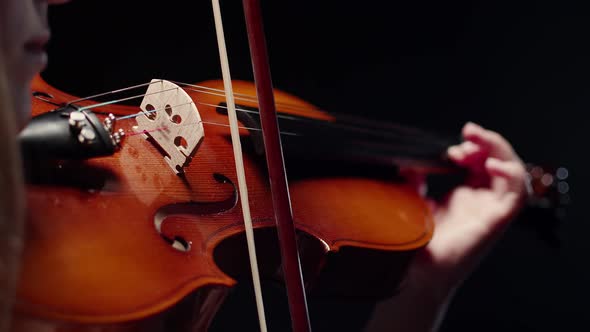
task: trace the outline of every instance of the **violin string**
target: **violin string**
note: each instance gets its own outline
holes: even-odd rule
[[[169,81],[183,87],[186,90],[223,97],[225,96],[223,90],[205,86],[176,81]],[[274,103],[284,109],[295,110],[305,112],[311,110],[326,113],[328,112],[318,108],[302,106],[277,101]],[[406,127],[395,126],[397,130],[402,130],[406,132],[413,131],[418,136],[431,136],[431,134]],[[255,96],[246,94],[236,93],[234,94],[242,97],[240,98],[235,98],[244,101],[250,102],[257,104]],[[356,125],[356,126],[339,123],[328,122],[322,124],[332,125],[336,125],[340,127],[345,126],[350,129],[358,129],[363,127]],[[314,120],[313,119],[293,116],[286,116],[278,114],[278,117],[298,121]],[[253,110],[237,109],[243,112],[248,112],[254,114],[259,114],[259,112]],[[374,132],[375,128],[368,126],[364,128],[368,131]],[[200,104],[216,107],[223,107],[219,105],[214,105],[202,103]]]
[[[204,93],[217,96],[224,97],[224,91],[219,89],[198,85],[176,81],[169,81],[180,86],[187,87],[186,90],[197,92]],[[274,103],[282,108],[286,108],[294,110],[305,111],[309,111],[310,107],[301,106],[283,102],[277,101]],[[246,94],[236,93],[236,100],[251,102],[257,104],[258,102],[255,96],[250,95]],[[325,112],[319,109],[316,109],[316,111]]]
[[[159,94],[170,91],[179,89],[176,87],[154,92],[141,94],[123,98],[121,99],[116,99],[100,103],[93,104],[86,106],[81,107],[76,110],[80,111],[89,110],[93,109],[123,102],[151,95]],[[72,104],[67,104],[70,105]]]
[[[414,152],[420,152],[424,151],[417,146],[411,145],[402,145],[391,142],[387,144],[352,139],[342,144],[360,144],[365,147],[371,146],[377,149],[381,149],[382,153],[388,150],[383,148],[386,147],[392,148],[397,151]],[[162,108],[150,110],[141,110],[140,112],[116,118],[117,121],[128,120],[143,115],[155,114],[172,106],[168,105]],[[174,123],[174,126],[178,126],[182,127],[187,126],[195,126],[200,124],[224,127],[230,127],[229,124],[210,121],[204,121],[203,120],[193,123]],[[131,129],[126,131],[126,135],[130,137],[136,136],[142,134],[147,134],[155,132],[169,130],[169,126],[163,126],[161,127],[149,130],[136,131]],[[280,131],[280,136],[308,136],[308,134],[298,133],[286,131]],[[261,128],[242,126],[238,126],[239,129],[243,129],[251,131],[261,131]],[[181,103],[173,107],[179,107],[189,105],[195,103],[192,99],[190,102]],[[213,107],[227,108],[226,106],[222,106],[205,103],[198,103]],[[246,112],[257,114],[259,113],[252,110],[236,109]],[[348,126],[348,129],[359,130],[363,129],[353,126]],[[441,143],[440,148],[446,148],[446,145],[442,144]],[[326,125],[326,123],[320,122],[315,122],[322,125]],[[285,116],[285,118],[293,118],[291,116]],[[314,121],[314,120],[304,119],[301,120]],[[177,89],[176,87],[169,90]],[[344,123],[343,127],[347,127]],[[300,119],[294,118],[293,119],[299,120]]]
[[[121,93],[142,87],[148,86],[154,84],[160,83],[164,80],[159,79],[147,83],[143,83],[119,89],[93,95],[68,101],[65,105],[70,105],[84,101],[90,100],[110,95]],[[199,85],[170,80],[169,82],[176,84],[180,86],[191,87],[186,89],[187,90],[216,96],[225,97],[225,92],[220,89]],[[310,108],[287,103],[276,102],[277,106],[284,108],[303,111],[308,111]],[[234,99],[256,103],[257,103],[256,97],[248,94],[235,93],[235,96],[240,96]],[[139,98],[149,95],[151,95],[146,93],[123,99],[115,100],[105,103],[102,106],[108,105]],[[101,105],[89,105],[94,107],[85,108],[90,109],[97,107]],[[164,90],[152,94],[154,94],[166,92],[170,90]],[[171,88],[171,90],[176,88]]]
[[[135,136],[141,134],[168,130],[170,128],[167,126],[163,126],[155,129],[136,131],[130,130],[126,131],[126,136]],[[203,124],[230,128],[230,124],[219,123],[202,120],[194,123],[182,124],[176,124],[176,126],[184,127],[185,126],[196,126],[202,123]],[[238,125],[238,129],[241,129],[257,131],[261,131],[263,129],[253,127],[239,126]],[[279,134],[287,136],[302,136],[301,134],[283,131]]]
[[[124,116],[117,118],[117,121],[125,120],[135,118],[145,114],[146,116],[151,113],[156,113],[165,109],[166,108],[157,109],[146,111],[142,111],[138,113]],[[231,127],[228,124],[209,121],[205,121],[201,120],[201,121],[195,123],[175,124],[175,126],[195,126],[201,123],[211,125],[225,127]],[[286,131],[280,131],[279,134],[286,136],[308,136],[301,133],[298,133]],[[244,129],[254,131],[261,131],[261,128],[242,126],[238,126],[239,129]],[[168,126],[163,126],[163,127],[151,130],[146,132],[153,132],[168,130]],[[128,136],[134,136],[145,132],[145,131],[136,132],[128,131]],[[176,107],[188,105],[193,103],[192,101],[190,102],[183,103],[176,105]],[[215,106],[217,105],[202,103],[209,106]],[[224,106],[218,106],[218,107],[227,108]],[[248,111],[256,113],[256,112],[248,110],[244,111]],[[416,151],[420,151],[420,149],[416,149]]]
[[[166,109],[166,107],[147,111],[141,111],[141,112],[129,115],[118,117],[115,119],[118,121],[133,119],[142,115],[146,115],[159,112]],[[206,124],[227,127],[231,126],[227,124],[208,121],[200,121],[195,123],[181,124],[174,124],[177,126],[192,126],[197,125],[201,123]],[[242,126],[238,126],[239,129],[244,129],[248,130],[261,131],[261,128]],[[301,136],[301,134],[284,131],[282,131],[279,133],[283,135],[296,136]],[[177,107],[189,105],[195,103],[191,101],[191,102],[182,103],[174,106]],[[138,133],[128,131],[131,136]],[[166,130],[168,127],[163,127],[159,130]],[[151,130],[150,132],[159,131],[157,130]],[[206,104],[205,105],[214,106],[216,105]]]
[[[337,128],[354,131],[358,133],[375,135],[381,138],[395,138],[400,135],[393,132],[383,131],[381,135],[377,135],[374,129],[340,123],[323,122],[312,119],[296,117],[282,114],[284,115],[277,115],[278,118],[296,121],[307,121],[308,123],[331,128]],[[227,109],[227,106],[213,104],[202,102],[194,102],[197,104],[218,108]],[[254,110],[244,109],[237,107],[236,110],[242,112],[256,115],[260,113]],[[125,116],[118,118],[118,120],[122,120],[139,116],[141,113]],[[148,111],[143,111],[143,113],[149,113],[161,111],[165,108]],[[247,127],[240,127],[252,130],[260,130],[259,128]],[[299,134],[284,132],[288,135],[300,135],[303,133],[297,133]],[[185,103],[174,106],[176,107],[183,106],[190,103]],[[424,139],[423,142],[431,142],[428,140]],[[421,138],[418,135],[415,139]],[[441,146],[446,144],[441,144]]]
[[[193,103],[213,107],[227,109],[227,106],[217,105],[208,103],[200,102],[189,102],[173,105],[169,105],[169,107],[174,108],[184,106]],[[117,120],[125,120],[137,117],[142,114],[140,113],[133,114],[124,116],[117,117]],[[279,118],[293,120],[307,120],[287,115],[277,115]],[[252,110],[244,109],[237,107],[236,110],[241,112],[253,114],[259,114],[259,112]],[[142,109],[142,113],[149,113],[158,112],[162,111],[166,109],[166,107],[154,110],[144,111]],[[112,102],[108,102],[101,105],[97,105],[91,108],[104,106],[114,103]],[[79,109],[84,110],[90,109],[87,107]]]
[[[186,88],[185,90],[193,91],[216,96],[225,97],[225,94],[223,90],[205,86],[176,81],[168,81],[180,86],[191,87],[193,88]],[[97,97],[114,94],[145,86],[162,82],[164,80],[155,80],[151,82],[140,84],[87,97],[74,100],[67,103],[69,105],[77,102],[96,98]],[[99,107],[139,98],[150,95],[162,93],[173,90],[178,88],[172,88],[156,92],[141,94],[130,97],[84,107],[83,110],[91,109]],[[277,105],[289,109],[305,111],[309,111],[311,108],[279,102],[276,102]],[[234,94],[241,97],[235,99],[257,103],[256,97],[246,94],[235,93],[237,94]],[[309,120],[305,118],[291,116],[279,114],[278,117],[295,121]],[[258,114],[258,111],[237,108],[238,111],[247,113]],[[199,104],[216,107],[223,107],[220,105],[215,105],[197,102]],[[321,112],[325,112],[322,109],[313,109]],[[368,130],[374,131],[374,128],[365,128]],[[353,128],[349,124],[348,128]],[[359,126],[354,127],[359,128]]]
[[[361,141],[353,140],[345,144],[351,144],[364,151],[368,148],[378,149],[372,152],[377,156],[391,155],[390,151],[398,151],[395,153],[409,153],[406,157],[411,156],[412,153],[423,152],[423,150],[403,145],[402,146],[391,144],[386,144],[381,146]],[[163,126],[155,129],[136,131],[130,130],[126,131],[126,136],[131,137],[162,131],[166,131],[170,128],[167,126]],[[208,125],[226,127],[230,127],[229,124],[210,122],[201,120],[195,123],[181,124],[176,124],[176,126],[192,126],[201,124]],[[303,136],[302,134],[296,133],[280,131],[281,136]],[[249,130],[260,131],[262,129],[250,127],[240,126],[237,128]],[[352,148],[351,152],[355,150]]]
[[[393,149],[396,151],[404,151],[409,153],[416,152],[420,152],[423,150],[409,146],[396,146],[395,144],[377,145],[361,141],[352,140],[348,143],[358,145],[365,147],[369,147],[366,145],[369,144],[383,153],[387,153],[388,149]],[[168,125],[157,128],[149,130],[136,131],[129,130],[125,133],[129,137],[137,136],[143,134],[147,134],[160,131],[165,131],[169,129]],[[230,124],[219,123],[202,120],[194,123],[175,124],[175,126],[195,126],[200,124],[224,127],[230,127]],[[280,131],[281,136],[306,136],[299,133],[288,132],[284,131]],[[261,129],[253,127],[240,126],[237,128],[242,129],[256,131],[261,131]],[[133,114],[132,117],[135,117],[143,114]],[[150,112],[154,112],[157,110],[152,110]],[[184,103],[189,105],[190,103]]]
[[[115,99],[105,102],[93,104],[79,108],[78,111],[91,110],[97,108],[119,103],[148,96],[162,93],[178,89],[175,87],[156,92],[140,94],[120,99]],[[81,98],[67,102],[66,105],[71,105],[83,101],[93,99],[104,96],[119,93],[148,85],[162,82],[162,80],[158,80],[153,82],[135,85],[130,87],[111,91],[87,97]],[[287,119],[297,121],[303,119],[291,116],[278,114],[279,118]],[[236,108],[237,111],[254,114],[259,114],[259,112],[240,108]],[[198,104],[215,107],[218,107],[228,109],[224,106],[200,102],[195,102]],[[224,97],[224,94],[219,94],[210,92],[194,90],[195,89],[188,89],[191,90],[217,96]],[[132,115],[119,117],[118,120],[123,120],[137,116],[136,114]],[[169,106],[171,107],[176,107],[183,106],[184,104]],[[218,91],[218,89],[203,87],[208,89]],[[169,81],[171,82],[176,84],[174,81]]]
[[[110,91],[93,95],[73,100],[67,102],[67,106],[72,104],[77,103],[88,100],[94,99],[108,95],[110,95],[120,93],[134,89],[146,86],[153,84],[162,82],[162,80],[156,80],[158,81],[154,81],[131,86],[120,89]]]
[[[166,131],[170,128],[167,126],[163,126],[158,128],[147,130],[136,131],[130,130],[126,131],[126,135],[130,137],[162,131]],[[230,127],[230,124],[217,123],[215,122],[203,121],[202,120],[194,123],[182,124],[176,124],[176,126],[195,126],[200,124],[224,127]],[[389,144],[386,144],[385,147],[391,148],[395,148],[398,150],[408,152],[410,153],[415,152],[421,152],[421,149],[413,149],[412,147],[404,146],[397,146]],[[283,131],[278,132],[283,136],[291,136],[300,137],[305,136],[301,134]],[[252,127],[239,126],[238,128],[241,129],[257,131],[261,131],[261,129]],[[363,146],[367,147],[367,142],[353,140],[349,143],[354,144],[360,144]],[[375,145],[374,148],[383,148],[383,146],[379,146]],[[379,151],[385,151],[384,149]]]
[[[417,152],[421,152],[422,150],[406,146],[399,146],[388,144],[384,146],[379,146],[365,142],[353,140],[348,143],[367,148],[370,146],[377,149],[383,154],[383,153],[387,154],[387,151],[391,151],[392,148],[396,151],[403,151],[408,153]],[[170,128],[167,126],[164,126],[154,129],[137,131],[129,130],[125,133],[128,137],[132,137],[144,134],[148,134],[161,131],[166,131]],[[227,124],[204,121],[201,120],[195,123],[181,124],[176,124],[176,126],[192,126],[201,124],[208,125],[226,127],[231,127]],[[280,131],[279,133],[283,136],[297,136],[301,137],[302,135],[298,133],[294,133],[290,132]],[[243,126],[239,126],[238,129],[244,129],[248,130],[261,131],[260,128],[247,127]],[[369,146],[366,144],[370,144]]]
[[[391,141],[388,143],[354,139],[349,138],[348,140],[345,139],[340,142],[344,145],[352,144],[359,147],[358,143],[365,148],[371,147],[383,153],[387,153],[387,151],[399,151],[396,153],[421,153],[428,149],[432,152],[431,148],[443,150],[447,148],[447,145],[441,143],[436,146],[430,146],[430,148],[414,144],[405,144],[402,142],[395,142]],[[228,124],[202,120],[194,123],[184,123],[180,124],[174,123],[174,126],[178,126],[182,127],[187,126],[195,126],[201,124],[223,127],[231,127]],[[126,131],[127,136],[135,136],[143,133],[147,133],[170,130],[168,126],[162,126],[162,127],[146,131],[138,131],[130,130]],[[117,118],[117,120],[124,120],[134,118],[146,114],[155,113],[163,109],[153,109],[155,110],[144,111],[134,114]],[[313,134],[297,132],[292,132],[283,130],[279,132],[281,136],[286,137],[286,136],[313,137]],[[251,131],[261,131],[261,129],[256,127],[238,126],[239,129],[243,129]],[[192,101],[185,103],[179,104],[179,106],[192,104]]]
[[[179,88],[174,87],[160,91],[140,94],[120,99],[116,99],[83,107],[79,110],[87,110],[131,100],[151,95],[163,93],[174,90]],[[147,86],[153,84],[161,83],[164,80],[155,80],[151,82],[139,84],[124,88],[73,100],[65,104],[69,105],[83,101],[114,94],[120,93],[141,87]],[[225,97],[225,92],[222,90],[210,87],[193,84],[177,81],[168,81],[178,85],[201,89],[203,90],[191,89],[187,88],[186,90],[198,92],[221,97]],[[303,111],[309,111],[309,108],[301,106],[278,102],[276,102],[277,105],[285,108]],[[257,103],[257,101],[254,96],[238,93],[237,95],[242,97],[235,99]],[[305,118],[296,117],[284,115],[277,115],[281,118],[297,121],[306,120]],[[259,113],[256,111],[237,108],[238,111],[255,114]],[[220,107],[220,105],[215,105],[204,103],[199,103],[201,104],[216,107]],[[318,111],[323,112],[321,109],[315,109]]]
[[[281,115],[277,114],[277,117],[284,119],[299,121],[300,120],[305,120],[307,119],[298,118],[293,116],[287,115]],[[208,106],[225,109],[227,110],[227,106],[211,104],[209,103],[199,102],[195,102],[198,104]],[[236,107],[236,110],[241,112],[259,115],[260,113],[257,111],[239,108],[240,107]]]
[[[437,145],[446,145],[443,141],[438,144],[436,138],[424,133],[408,133],[406,127],[403,133],[398,133],[393,130],[386,130],[344,123],[320,121],[308,118],[279,114],[276,117],[292,121],[307,122],[311,124],[321,125],[322,127],[346,129],[361,133],[369,134],[378,138],[385,138],[393,139],[401,137],[408,138],[425,143]],[[93,109],[135,99],[151,95],[154,95],[178,89],[180,87],[174,87],[164,90],[155,92],[139,94],[133,96],[85,106],[79,109],[80,111]],[[151,82],[140,84],[87,97],[78,99],[68,102],[70,104],[103,96],[115,94],[145,86],[162,82],[162,80],[155,80]],[[188,88],[184,89],[206,94],[224,97],[226,93],[219,93],[221,90],[214,88],[181,82],[173,81],[169,81],[177,84],[205,90],[205,91]],[[235,98],[255,103],[257,103],[251,96],[244,94],[238,94],[242,97]],[[254,114],[260,114],[257,111],[240,108],[236,108],[236,111]],[[136,114],[119,117],[118,120],[123,120],[133,118],[142,114],[138,113]],[[208,103],[196,102],[198,104],[214,107],[223,108],[227,107]],[[308,108],[291,105],[283,104],[283,108],[288,107],[303,110]],[[174,105],[168,107],[177,107],[183,105]],[[251,130],[259,130],[256,128],[251,128]],[[394,129],[401,130],[401,128],[395,128]]]
[[[212,122],[204,121],[200,121],[200,123],[225,127],[230,127],[230,125],[229,124],[225,124]],[[281,136],[282,135],[291,136],[301,136],[301,134],[283,131],[280,131]],[[253,130],[256,131],[262,131],[262,129],[261,128],[249,127],[242,126],[238,126],[239,129]]]
[[[192,101],[190,102],[182,103],[172,106],[168,105],[162,108],[157,108],[153,110],[146,110],[148,111],[142,110],[137,113],[124,116],[117,117],[116,120],[118,121],[132,119],[142,115],[147,115],[163,111],[164,109],[165,111],[167,107],[173,107],[175,108],[184,106],[189,105],[195,103]]]
[[[319,126],[354,131],[358,133],[375,135],[375,130],[370,128],[365,128],[357,126],[349,125],[345,123],[337,123],[318,121],[313,119],[305,118],[300,118],[292,116],[284,115],[283,116],[277,115],[277,117],[291,120],[300,121],[306,121],[312,124]],[[396,138],[396,133],[383,131],[380,135],[376,135],[380,138]],[[220,108],[227,109],[227,107],[225,106],[196,102],[199,104]],[[259,112],[251,110],[243,109],[236,108],[236,110],[254,114],[259,114]]]

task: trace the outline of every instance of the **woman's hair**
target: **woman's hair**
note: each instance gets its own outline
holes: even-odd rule
[[[20,258],[23,245],[24,205],[24,186],[22,178],[22,169],[17,141],[17,127],[16,116],[10,96],[4,58],[0,46],[0,145],[0,202],[0,331],[8,330],[12,316],[12,306],[14,301],[20,263]]]

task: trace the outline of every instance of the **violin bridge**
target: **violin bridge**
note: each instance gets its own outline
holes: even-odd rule
[[[198,109],[189,95],[177,85],[168,81],[153,79],[140,106],[141,110],[140,115],[136,117],[137,125],[133,127],[134,131],[141,134],[146,139],[151,139],[152,143],[158,145],[164,156],[165,161],[176,174],[183,173],[184,167],[188,166],[192,157],[196,151],[200,142],[204,136],[204,127]]]

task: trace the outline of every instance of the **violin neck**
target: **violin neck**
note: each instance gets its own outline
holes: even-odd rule
[[[286,157],[294,157],[315,160],[328,160],[375,165],[422,169],[429,172],[435,172],[456,170],[457,167],[446,158],[446,151],[449,146],[459,142],[415,129],[391,124],[382,123],[346,116],[336,116],[333,122],[301,118],[297,121],[286,119],[279,120],[281,131],[287,133],[282,136]]]
[[[333,121],[320,120],[290,114],[286,116],[279,116],[278,120],[285,158],[289,160],[337,162],[370,165],[374,166],[414,168],[430,173],[455,171],[459,169],[446,158],[446,150],[451,145],[459,143],[458,139],[454,140],[420,130],[403,126],[375,121],[344,115],[335,116]],[[260,128],[260,121],[257,109],[241,105],[237,106],[249,112],[240,112],[237,117],[249,128]],[[262,153],[263,147],[258,131],[254,130],[252,134],[257,152]],[[216,111],[226,114],[225,103],[221,103]]]

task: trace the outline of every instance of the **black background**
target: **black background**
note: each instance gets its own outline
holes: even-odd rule
[[[517,221],[491,254],[460,290],[443,325],[443,331],[548,331],[585,330],[589,275],[586,267],[590,248],[586,239],[590,228],[584,214],[587,156],[585,115],[590,105],[590,61],[589,52],[590,12],[577,3],[562,1],[462,1],[448,2],[429,0],[406,2],[374,1],[264,1],[264,12],[274,85],[333,112],[349,113],[406,124],[457,136],[464,121],[472,120],[500,132],[510,140],[524,160],[570,168],[573,203],[568,216],[555,232],[560,244],[553,245],[527,225],[534,221]],[[49,11],[53,37],[48,49],[50,62],[44,76],[50,83],[71,94],[82,96],[161,78],[187,82],[220,78],[219,64],[209,1],[163,1],[79,0]],[[252,79],[240,1],[224,1],[223,10],[233,78]],[[321,322],[347,315],[336,308],[321,308],[312,304],[312,321]]]

